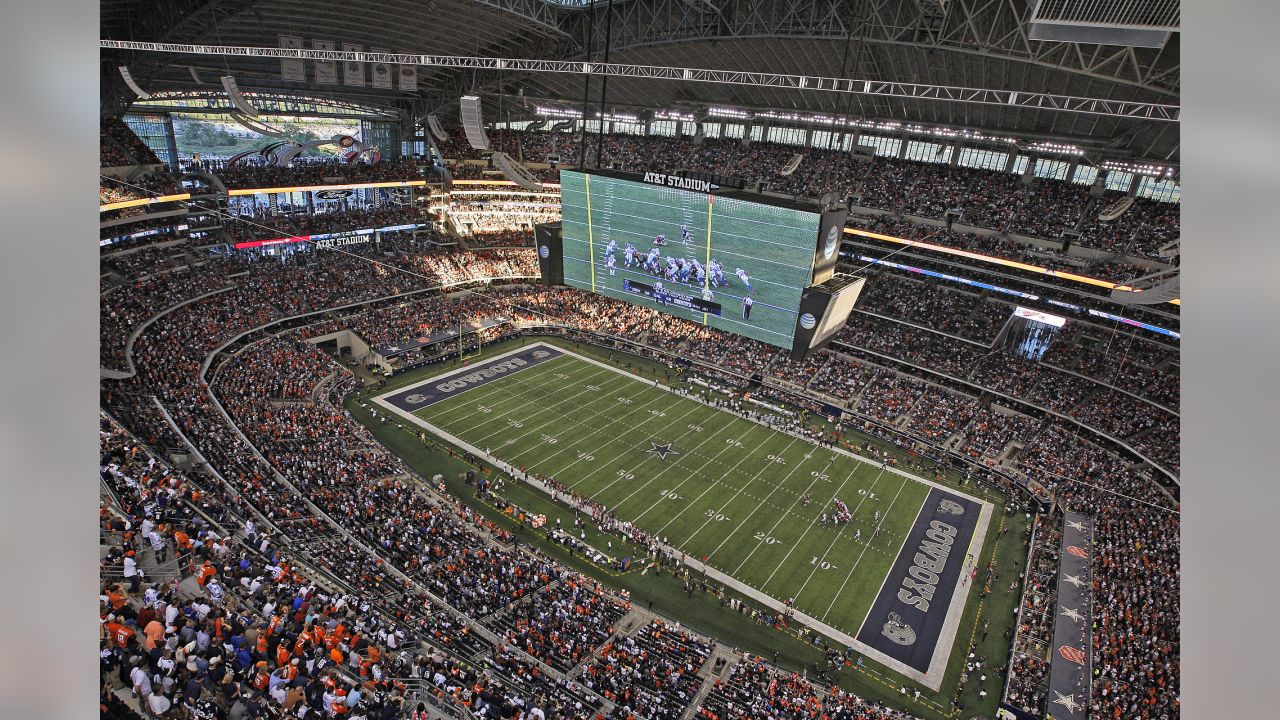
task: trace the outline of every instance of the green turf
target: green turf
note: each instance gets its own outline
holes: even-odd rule
[[[370,427],[378,438],[426,477],[439,471],[446,472],[450,491],[487,516],[512,530],[524,542],[540,542],[539,548],[562,562],[620,589],[628,589],[638,603],[651,598],[655,603],[655,609],[704,633],[751,652],[768,655],[777,651],[780,665],[798,670],[818,658],[810,643],[795,638],[795,627],[787,631],[764,630],[748,618],[717,604],[715,597],[697,594],[687,599],[678,581],[665,572],[662,577],[655,577],[652,572],[642,576],[637,570],[619,575],[588,563],[580,556],[569,556],[561,547],[546,543],[545,537],[527,527],[520,527],[475,496],[472,488],[467,488],[458,475],[459,468],[484,466],[481,460],[470,466],[453,456],[447,444],[433,439],[425,445],[418,440],[408,426],[386,421],[386,415],[374,416],[364,398],[416,383],[427,377],[452,370],[456,364],[448,363],[424,368],[389,379],[384,387],[363,392],[347,404],[356,418]],[[973,713],[993,712],[999,693],[1000,674],[989,673],[993,679],[985,685],[989,695],[983,703],[977,699],[978,684],[971,681],[963,686],[959,684],[964,659],[971,649],[989,658],[989,667],[998,667],[1006,661],[1009,641],[1004,634],[1010,627],[1017,604],[1017,594],[1007,592],[1009,582],[1021,571],[1025,558],[1025,546],[1016,541],[1024,536],[1027,523],[1021,514],[1006,517],[1002,512],[993,517],[981,564],[995,560],[1001,577],[993,586],[992,594],[983,598],[972,597],[967,604],[942,688],[936,693],[925,691],[923,703],[899,696],[896,690],[900,684],[915,687],[913,683],[869,661],[864,668],[848,668],[837,674],[839,685],[862,696],[900,706],[923,718],[954,718],[961,712],[952,702],[959,699],[966,717]],[[998,508],[1003,504],[1000,496],[983,486],[963,483],[959,475],[944,470],[890,445],[849,432],[848,441],[857,444],[871,442],[895,455],[903,467],[936,480],[949,487],[954,487],[996,503]],[[554,338],[541,338],[540,340],[611,364],[632,373],[632,382],[642,382],[652,390],[652,378],[663,379],[667,369],[659,363],[614,351],[609,351]],[[509,484],[502,494],[509,500],[536,513],[543,512],[551,518],[558,516],[568,525],[573,513],[565,505],[553,503],[550,498],[523,484]],[[732,547],[747,543],[746,550],[736,549],[739,555],[749,552],[752,545],[758,545],[750,535],[739,531],[711,563],[722,568],[718,561]],[[545,433],[556,438],[572,422],[559,419],[582,403],[574,402],[556,411],[558,421],[549,426],[554,432]],[[528,343],[528,338],[501,342],[484,350],[485,358]],[[883,562],[879,577],[865,592],[863,615],[891,560],[887,557]],[[496,403],[476,403],[489,408],[490,413],[480,413],[463,423],[481,423],[483,415],[492,416],[498,411]],[[605,537],[587,529],[587,541],[603,550]],[[523,388],[523,395],[501,398],[505,405],[525,404],[530,401],[519,402],[520,397],[530,397],[528,388]],[[703,452],[680,438],[673,438],[677,450]],[[788,466],[779,466],[760,476],[779,478],[785,475]],[[736,471],[723,480],[743,488],[745,479]],[[673,513],[667,505],[677,501],[666,501],[651,514],[663,513],[664,520]],[[820,501],[816,483],[810,510],[830,496],[832,489]],[[1009,532],[1003,540],[997,540],[998,529],[1006,519]],[[981,622],[991,619],[991,632],[982,639]],[[597,430],[600,422],[590,421],[581,426],[575,434],[587,429]],[[659,460],[645,453],[641,459],[660,469]],[[896,543],[900,544],[902,535],[912,518],[906,518],[898,532]],[[677,399],[665,391],[658,390],[662,402],[671,402]],[[574,454],[565,457],[566,462],[578,459],[576,453],[589,451],[572,448],[566,451]],[[642,426],[652,432],[663,418],[651,417],[654,422]],[[545,429],[530,425],[519,430],[531,429],[539,439]],[[494,385],[484,385],[472,391],[477,397]],[[489,446],[495,455],[506,458],[493,442]],[[826,450],[816,450],[824,455],[821,464],[825,465],[831,453]],[[853,593],[854,581],[850,581],[842,595]],[[888,477],[901,478],[887,473],[879,480],[882,487]],[[873,552],[858,568],[860,576]],[[530,452],[527,459],[541,457],[542,453]],[[614,546],[620,551],[620,539],[613,536]],[[637,475],[632,485],[644,481],[644,476]],[[856,502],[842,495],[853,509]],[[761,553],[756,553],[750,564],[754,565]],[[888,537],[886,528],[877,542]],[[615,429],[612,433],[615,441],[621,442]],[[839,462],[856,463],[845,456]],[[704,423],[703,432],[715,430]],[[841,480],[828,472],[837,485]],[[795,485],[799,478],[794,476],[789,485]],[[767,435],[772,431],[755,426]],[[444,410],[444,406],[434,406],[433,410]],[[620,417],[616,411],[610,411],[613,417]],[[807,589],[805,595],[811,598],[813,594]],[[672,456],[667,462],[673,462],[678,456]],[[679,495],[694,497],[676,490]],[[677,538],[668,532],[673,543]],[[797,557],[800,551],[796,550],[791,557]],[[685,427],[686,435],[694,433]],[[857,482],[868,482],[864,476]],[[869,534],[863,529],[863,540]],[[891,512],[897,516],[899,507]],[[555,455],[554,450],[544,461]],[[603,383],[591,383],[603,388]],[[877,494],[884,501],[878,490],[873,489]],[[776,474],[780,468],[784,475]],[[774,534],[781,542],[781,535]],[[826,528],[814,528],[828,532]]]
[[[796,608],[846,633],[855,635],[928,492],[927,486],[625,375],[572,356],[565,356],[455,396],[415,413],[429,423],[515,466],[554,479],[613,510],[619,518],[666,539],[674,547],[781,601],[794,598]],[[840,527],[818,525],[820,515],[832,512],[834,497],[847,502],[855,521]],[[662,459],[648,451],[651,442],[671,443],[678,454]]]

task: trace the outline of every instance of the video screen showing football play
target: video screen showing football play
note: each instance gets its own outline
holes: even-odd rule
[[[569,285],[654,308],[770,344],[791,348],[802,291],[813,279],[815,243],[821,218],[816,207],[807,211],[602,175],[565,171],[561,173],[561,205],[563,214],[565,281]]]

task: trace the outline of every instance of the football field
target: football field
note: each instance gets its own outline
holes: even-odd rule
[[[686,555],[688,565],[776,607],[792,603],[801,622],[928,686],[938,686],[970,588],[968,579],[983,542],[992,506],[959,492],[765,426],[599,362],[550,345],[536,343],[376,397],[375,403],[497,464],[554,478],[573,492],[590,498]],[[839,500],[853,517],[847,524],[819,523],[821,516],[834,514]]]

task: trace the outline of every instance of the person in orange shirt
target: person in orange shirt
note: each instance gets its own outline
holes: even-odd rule
[[[157,620],[153,618],[146,626],[143,631],[145,636],[144,646],[147,651],[154,650],[164,637],[164,626]]]
[[[298,669],[300,662],[298,658],[293,658],[288,664],[284,666],[285,670],[285,677],[290,684],[297,678],[299,670]]]
[[[351,709],[346,705],[346,701],[348,693],[346,689],[342,687],[338,687],[335,691],[335,698],[333,702],[333,712],[336,717],[340,717],[348,713]]]
[[[304,654],[313,637],[308,626],[299,635],[294,644],[293,650],[293,654],[300,656]]]
[[[255,666],[255,673],[251,682],[252,687],[259,691],[264,691],[267,687],[269,683],[269,676],[267,672],[267,665],[265,661],[259,661]]]
[[[288,646],[283,641],[277,645],[276,652],[276,666],[280,667],[288,664],[291,658],[290,652]]]
[[[216,569],[211,563],[206,561],[199,570],[196,577],[198,583],[201,587],[205,586],[209,578],[216,574]]]
[[[104,627],[111,639],[121,648],[128,648],[130,641],[135,637],[135,631],[115,620],[115,615],[110,615]]]
[[[106,593],[109,603],[114,611],[118,614],[123,607],[127,604],[128,600],[127,594],[124,590],[122,585],[117,584],[109,589]]]

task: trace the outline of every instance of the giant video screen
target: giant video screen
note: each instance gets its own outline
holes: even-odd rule
[[[792,345],[802,291],[811,281],[821,214],[614,177],[561,170],[564,278],[565,284],[653,308],[686,319],[788,349]]]

